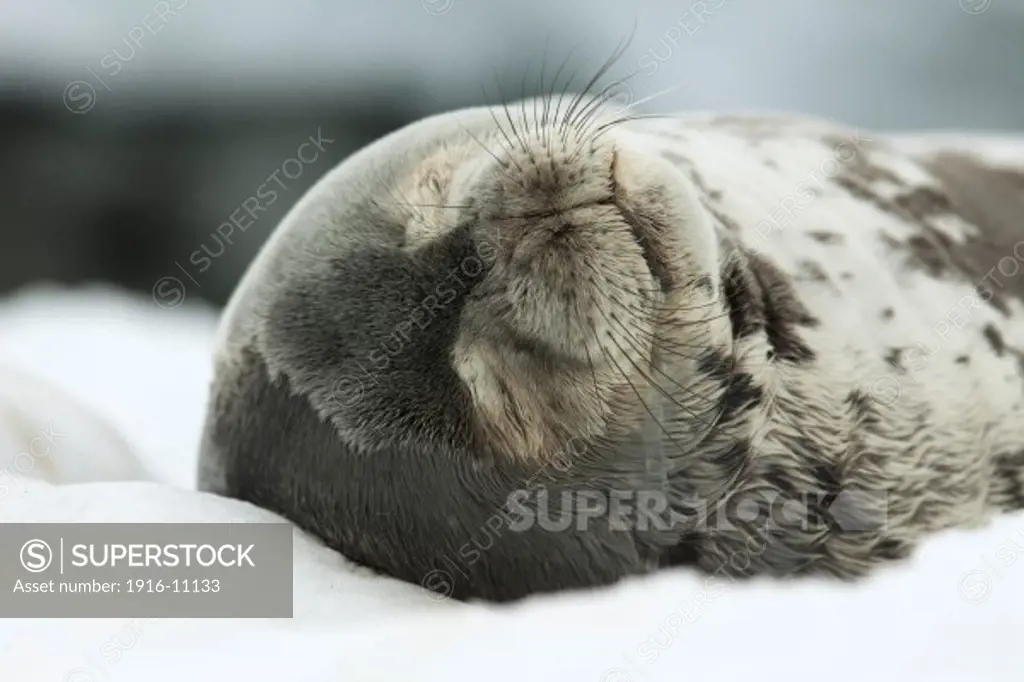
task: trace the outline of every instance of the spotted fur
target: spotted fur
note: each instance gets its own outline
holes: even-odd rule
[[[797,118],[696,116],[621,122],[597,101],[547,99],[502,108],[466,110],[421,121],[368,147],[329,173],[289,214],[253,264],[224,315],[201,459],[200,487],[278,510],[355,561],[415,583],[443,573],[445,590],[458,598],[513,599],[536,592],[599,585],[682,562],[736,574],[860,576],[878,562],[905,557],[923,536],[946,527],[978,525],[996,511],[1024,508],[1024,272],[1024,161],[997,166],[976,155]],[[559,532],[522,522],[539,489],[549,494],[656,493],[655,525],[622,527],[607,509]]]

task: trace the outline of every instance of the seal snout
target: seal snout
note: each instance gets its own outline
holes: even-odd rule
[[[620,263],[624,254],[635,255],[643,262],[656,287],[664,293],[669,281],[665,244],[653,234],[651,225],[637,209],[636,202],[647,204],[658,201],[657,187],[646,186],[651,177],[647,156],[630,150],[622,150],[608,139],[600,143],[567,145],[556,148],[542,144],[518,154],[509,153],[507,163],[492,165],[475,193],[480,211],[482,237],[495,244],[510,261],[523,265],[530,261],[560,257],[567,261],[562,267],[571,267],[573,261],[587,256],[587,266],[600,269]]]

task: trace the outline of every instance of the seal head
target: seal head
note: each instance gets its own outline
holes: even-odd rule
[[[519,126],[506,108],[467,110],[414,123],[354,155],[320,181],[288,215],[254,262],[225,312],[201,457],[200,487],[276,510],[357,562],[459,598],[513,599],[535,592],[604,584],[653,569],[686,537],[685,524],[665,521],[686,494],[714,498],[744,469],[734,442],[715,436],[731,399],[722,367],[731,349],[730,320],[722,301],[720,240],[688,177],[613,122],[597,101],[587,115],[546,102],[521,102]]]

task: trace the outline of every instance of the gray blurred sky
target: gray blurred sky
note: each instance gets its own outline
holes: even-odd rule
[[[269,3],[256,0],[165,0],[177,13],[160,21],[154,0],[0,0],[0,79],[41,89],[59,100],[67,82],[92,78],[90,68],[114,91],[139,87],[178,98],[228,93],[341,91],[401,80],[419,108],[468,98],[485,84],[494,95],[491,64],[500,64],[510,89],[518,90],[521,71],[530,60],[534,79],[546,37],[552,40],[547,62],[555,67],[574,45],[582,63],[592,70],[638,22],[632,47],[612,76],[634,69],[638,97],[682,83],[684,87],[660,99],[654,109],[794,109],[870,126],[890,128],[959,127],[1024,130],[1024,0],[704,0],[613,1],[607,0],[295,0]],[[148,23],[156,35],[146,33],[115,77],[99,63],[114,49],[127,56],[133,27]],[[715,11],[697,19],[702,5]]]

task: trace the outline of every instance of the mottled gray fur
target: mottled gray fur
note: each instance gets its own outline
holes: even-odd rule
[[[515,599],[537,592],[599,585],[680,562],[739,575],[819,572],[854,578],[882,560],[902,557],[929,531],[981,523],[994,511],[1024,508],[1024,331],[1021,280],[982,283],[1024,236],[1023,174],[953,152],[925,154],[817,121],[771,117],[702,117],[618,122],[618,114],[584,100],[531,100],[505,108],[465,110],[420,121],[369,146],[329,173],[291,211],[249,270],[224,315],[201,457],[200,488],[247,500],[282,514],[355,561],[460,598]],[[666,502],[642,523],[623,524],[601,505],[585,508],[586,523],[557,530],[527,523],[542,489],[550,500],[599,501],[625,490]],[[921,343],[954,306],[968,306],[964,317],[927,352]]]

